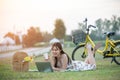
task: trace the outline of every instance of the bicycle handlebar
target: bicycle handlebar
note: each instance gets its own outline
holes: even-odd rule
[[[87,26],[87,21],[88,21],[86,17],[84,21],[86,24],[87,35],[88,33],[89,35],[89,28],[94,27],[92,28],[96,28],[96,26],[90,25]]]
[[[96,28],[96,26],[90,25],[87,27],[89,28],[91,27]]]
[[[89,25],[87,29],[86,30],[88,35],[89,33],[89,28],[94,27],[92,28],[97,28],[95,27],[97,26]]]

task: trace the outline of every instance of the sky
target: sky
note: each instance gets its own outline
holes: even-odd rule
[[[50,33],[54,30],[55,26],[54,27],[55,21],[57,18],[62,19],[65,25],[67,31],[66,32],[67,34],[71,34],[71,31],[78,28],[78,23],[81,22],[86,18],[88,18],[88,23],[90,24],[94,24],[94,21],[100,18],[105,19],[105,18],[110,19],[111,19],[112,15],[115,15],[120,17],[120,0],[0,0],[0,37],[1,37],[8,32],[12,32],[15,33],[21,32],[22,34],[26,33],[27,29],[32,26],[36,27],[40,27],[41,32],[42,31],[46,31]]]

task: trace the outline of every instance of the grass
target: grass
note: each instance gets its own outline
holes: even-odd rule
[[[14,72],[12,69],[11,58],[8,58],[0,59],[0,80],[119,80],[120,78],[120,65],[116,65],[113,61],[112,65],[111,62],[110,64],[111,58],[103,59],[103,57],[101,55],[97,54],[96,53],[96,57],[97,69],[93,71],[89,71],[73,72],[56,72],[50,73],[52,72],[47,73],[37,72]],[[36,67],[34,63],[34,61],[39,61],[43,61],[43,57],[39,56],[38,58],[37,56],[33,62],[30,63],[30,67],[28,68],[32,69],[36,69]],[[71,57],[71,55],[73,48],[65,48],[65,50]]]

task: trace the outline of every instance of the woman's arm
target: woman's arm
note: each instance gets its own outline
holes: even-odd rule
[[[66,54],[64,54],[61,56],[61,61],[62,67],[60,68],[65,69],[66,69],[68,65],[68,58]]]
[[[50,62],[51,60],[51,65],[53,70],[58,71],[60,71],[60,69],[55,67],[55,59],[52,55]]]
[[[53,70],[57,71],[61,71],[66,70],[68,63],[68,59],[66,54],[62,54],[61,57],[60,61],[61,63],[61,67],[58,68],[53,65],[55,65],[55,61],[53,56],[51,62],[51,63]]]

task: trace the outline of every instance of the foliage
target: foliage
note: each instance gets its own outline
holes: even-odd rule
[[[53,37],[53,35],[47,32],[42,32],[43,40],[43,42],[49,42]]]
[[[65,37],[65,41],[72,41],[72,36],[70,35],[66,35]]]
[[[30,26],[30,30],[29,28],[26,36],[25,34],[23,37],[23,44],[25,47],[29,47],[32,46],[37,42],[38,42],[42,41],[43,37],[38,27],[37,28],[31,27]]]
[[[97,19],[95,24],[96,24],[96,27],[98,27],[98,30],[96,32],[93,33],[95,34],[98,35],[96,36],[99,40],[105,39],[105,36],[103,35],[104,32],[110,32],[110,31],[113,31],[116,32],[117,35],[114,36],[114,39],[116,39],[119,38],[120,39],[120,37],[117,36],[120,30],[119,25],[120,26],[120,20],[119,19],[120,17],[114,16],[114,15],[112,17],[111,20],[105,19],[103,21],[102,19],[98,19],[98,20]],[[99,30],[99,31],[98,31]],[[117,38],[116,38],[117,37]]]
[[[53,34],[56,38],[61,39],[63,39],[65,37],[66,29],[64,23],[61,19],[56,19],[55,24],[55,28],[53,32]]]
[[[114,36],[114,39],[120,39],[120,36],[117,35],[120,35],[120,17],[115,16],[113,15],[111,19],[105,19],[107,18],[103,19],[100,18],[95,21],[95,26],[98,28],[93,30],[95,31],[92,31],[91,35],[89,36],[91,36],[93,40],[104,40],[105,38],[104,32],[109,32],[113,31],[117,34]],[[83,23],[78,23],[79,27],[80,30],[81,28],[84,32],[86,27]],[[91,28],[90,30],[92,30]]]
[[[4,38],[7,37],[9,37],[15,41],[15,44],[20,44],[20,41],[19,36],[11,32],[7,32],[9,33],[5,34]]]

